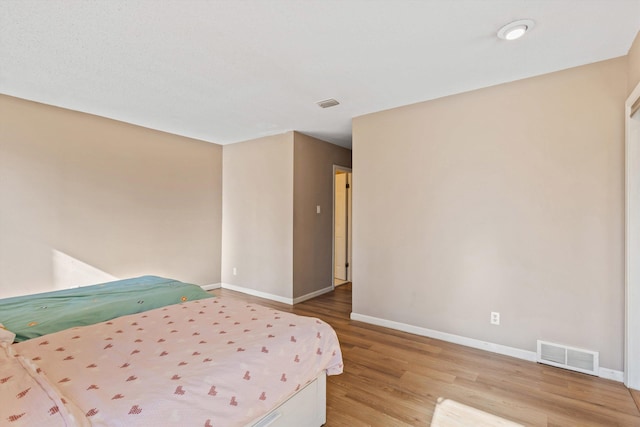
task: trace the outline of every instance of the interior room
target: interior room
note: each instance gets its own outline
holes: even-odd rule
[[[168,278],[202,288],[205,301],[221,298],[269,307],[279,314],[316,317],[335,331],[342,360],[327,360],[329,376],[318,376],[318,418],[303,425],[351,426],[526,425],[640,425],[640,219],[640,60],[640,0],[334,1],[109,1],[0,1],[0,301],[145,276]],[[273,406],[236,425],[297,425],[285,417],[276,423]],[[87,420],[104,415],[78,404]]]

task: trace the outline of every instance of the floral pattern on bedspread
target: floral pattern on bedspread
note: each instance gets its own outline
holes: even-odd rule
[[[90,326],[66,330],[14,345],[16,351],[39,365],[53,383],[81,409],[93,425],[126,426],[170,425],[225,426],[243,425],[267,413],[313,379],[324,369],[329,375],[342,373],[342,359],[338,340],[332,328],[318,319],[293,315],[242,301],[220,298],[192,301],[121,318]]]

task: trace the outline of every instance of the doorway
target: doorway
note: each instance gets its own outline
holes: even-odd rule
[[[334,165],[334,172],[333,235],[333,287],[343,285],[351,282],[351,241],[352,219],[351,211],[352,199],[352,173],[351,169]]]

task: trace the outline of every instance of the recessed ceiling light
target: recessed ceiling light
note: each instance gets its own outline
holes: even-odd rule
[[[526,19],[512,22],[504,26],[498,31],[497,35],[500,39],[509,40],[507,41],[515,40],[523,36],[526,32],[530,30],[534,27],[535,23],[533,20]]]

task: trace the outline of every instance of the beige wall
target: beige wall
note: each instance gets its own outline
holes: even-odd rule
[[[627,94],[627,57],[617,59],[360,117],[353,120],[354,192],[353,312],[527,350],[535,351],[536,338],[599,351],[601,366],[622,370],[624,298],[623,255],[624,229],[624,104]],[[501,312],[501,326],[489,324],[490,311]]]
[[[199,284],[219,283],[220,278],[221,220],[221,169],[222,151],[220,146],[139,127],[111,120],[0,95],[0,297],[37,292],[145,274],[154,274]]]
[[[223,222],[222,245],[222,282],[285,298],[292,298],[293,266],[293,132],[223,146]],[[237,268],[237,275],[233,276],[233,267]]]
[[[629,95],[633,90],[640,82],[640,33],[639,31],[628,53],[628,71],[629,75],[628,80],[629,85],[628,89]]]
[[[293,264],[293,297],[300,297],[332,286],[332,279],[333,177],[333,164],[351,168],[351,150],[328,143],[294,131],[294,151]],[[316,206],[321,206],[321,213],[317,215]]]

